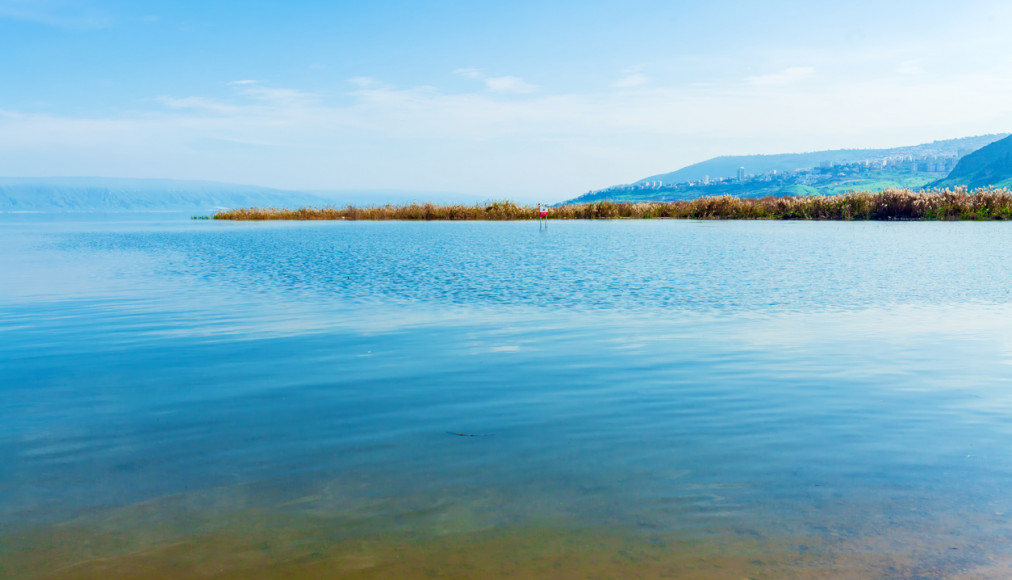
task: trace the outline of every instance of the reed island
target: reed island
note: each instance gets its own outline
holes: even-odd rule
[[[691,200],[663,202],[622,202],[604,201],[568,204],[548,208],[548,218],[555,220],[582,219],[655,219],[794,220],[925,220],[944,221],[967,220],[1012,220],[1012,190],[985,188],[969,191],[964,188],[953,189],[917,191],[906,189],[889,189],[878,192],[851,192],[839,195],[744,198],[727,195],[704,197]],[[428,203],[366,207],[353,206],[291,209],[254,207],[225,210],[212,216],[217,220],[395,220],[418,221],[453,220],[535,220],[539,218],[538,206],[519,205],[508,201],[494,201],[473,205],[439,205]]]

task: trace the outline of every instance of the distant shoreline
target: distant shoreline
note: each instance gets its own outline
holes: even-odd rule
[[[618,202],[604,201],[548,207],[548,220],[588,219],[669,219],[772,220],[881,221],[885,220],[972,221],[1012,220],[1012,190],[985,188],[969,191],[959,188],[954,190],[915,191],[907,189],[891,189],[879,192],[857,192],[828,196],[741,198],[730,196],[707,197],[686,201],[662,202]],[[242,208],[222,211],[212,215],[215,220],[253,221],[317,221],[338,220],[361,221],[512,221],[535,220],[539,218],[537,206],[519,205],[506,200],[473,205],[438,205],[430,203],[368,207],[343,207],[287,209],[279,208]]]

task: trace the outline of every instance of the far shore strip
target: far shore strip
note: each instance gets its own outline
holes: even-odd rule
[[[959,189],[916,191],[906,189],[890,189],[879,192],[854,192],[829,196],[818,196],[743,198],[728,196],[705,197],[686,201],[656,202],[627,202],[605,201],[548,207],[547,218],[558,220],[585,219],[658,219],[795,220],[921,220],[944,221],[967,220],[1012,220],[1012,192],[1006,189],[983,188],[970,191]],[[475,205],[441,205],[422,203],[395,206],[308,208],[296,209],[270,208],[244,208],[222,211],[212,217],[217,220],[262,221],[267,220],[394,220],[417,221],[456,220],[495,221],[540,219],[538,206],[519,205],[508,201],[494,201]]]

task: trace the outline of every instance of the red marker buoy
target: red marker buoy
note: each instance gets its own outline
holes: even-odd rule
[[[539,229],[542,228],[547,229],[547,223],[548,209],[546,205],[540,203],[538,204],[539,216]]]

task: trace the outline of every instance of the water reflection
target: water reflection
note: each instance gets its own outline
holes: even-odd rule
[[[5,376],[0,416],[0,549],[7,577],[200,574],[329,575],[545,575],[686,575],[702,577],[994,576],[1008,562],[1010,435],[1008,274],[991,242],[1009,235],[997,224],[720,224],[711,228],[671,222],[558,224],[545,236],[521,224],[196,224],[154,220],[142,222],[5,223],[0,238],[19,251],[0,258],[3,278],[18,281],[0,290],[0,365]]]

